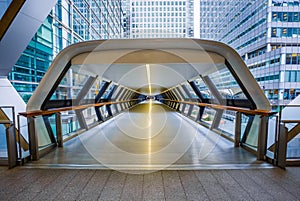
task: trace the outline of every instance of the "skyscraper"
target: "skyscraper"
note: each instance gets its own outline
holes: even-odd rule
[[[219,0],[220,1],[212,0],[199,0],[199,2],[195,3],[195,7],[199,6],[200,8],[200,12],[198,13],[199,17],[197,19],[195,15],[195,20],[198,20],[200,25],[199,29],[200,29],[199,37],[202,38],[213,40],[217,40],[220,36],[219,35],[223,33],[219,31],[220,27],[220,24],[221,20],[224,16],[225,11],[233,4],[233,1]]]
[[[210,38],[219,40],[235,48],[244,60],[262,89],[269,99],[272,104],[286,104],[292,100],[295,96],[300,94],[300,70],[299,66],[300,62],[300,49],[299,45],[300,39],[300,11],[299,0],[257,0],[239,1],[235,0],[227,3],[213,0],[205,0],[201,2],[201,12],[200,16],[207,16],[201,21],[202,25],[200,30],[202,38]],[[215,14],[210,10],[206,10],[208,5],[216,4],[217,2],[221,3],[225,3],[225,7],[219,11],[219,16],[216,21],[211,22],[213,32],[213,35],[203,28],[204,25],[211,24],[207,22],[212,19]]]
[[[130,0],[129,7],[130,5],[130,38],[179,38],[194,37],[194,29],[193,12],[194,14],[193,0],[175,0],[177,1],[169,0]]]
[[[124,31],[123,14],[123,6],[121,0],[107,1],[103,1],[89,0],[85,1],[77,0],[58,0],[58,2],[33,38],[32,40],[12,70],[8,77],[25,101],[28,100],[50,65],[54,57],[65,47],[73,43],[89,40],[115,38],[123,38]]]

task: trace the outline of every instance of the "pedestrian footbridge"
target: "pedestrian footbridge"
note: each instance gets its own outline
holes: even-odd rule
[[[58,166],[62,165],[75,166],[79,165],[127,169],[198,168],[213,166],[218,167],[229,165],[264,165],[266,161],[284,167],[286,163],[286,154],[287,137],[288,133],[272,111],[269,102],[239,55],[231,48],[219,42],[195,39],[139,39],[137,40],[104,40],[83,42],[69,46],[57,56],[28,103],[26,112],[20,113],[19,118],[28,120],[28,133],[26,137],[29,149],[27,156],[35,165]],[[274,129],[269,129],[270,119],[278,121]],[[24,151],[23,146],[19,146],[19,157]]]

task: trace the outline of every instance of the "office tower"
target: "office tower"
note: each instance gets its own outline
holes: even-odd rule
[[[194,29],[193,12],[194,14],[193,0],[175,0],[177,1],[169,0],[130,0],[129,6],[130,8],[130,38],[179,38],[194,37]]]
[[[53,59],[62,49],[71,44],[82,41],[100,39],[119,38],[123,38],[124,31],[123,16],[123,6],[121,0],[108,1],[100,0],[89,0],[85,1],[77,0],[59,0],[33,38],[14,67],[8,77],[25,101],[28,100],[49,67]]]
[[[218,40],[222,32],[218,30],[220,30],[220,24],[221,20],[224,16],[225,11],[232,6],[233,2],[234,1],[218,0],[198,0],[197,4],[195,1],[195,8],[199,6],[200,7],[200,11],[197,19],[195,15],[195,20],[198,20],[200,25],[200,29],[199,38],[206,39],[214,40]]]
[[[235,0],[229,2],[219,14],[221,17],[212,24],[218,28],[214,32],[215,36],[211,36],[205,29],[200,30],[202,37],[216,39],[225,43],[235,48],[243,59],[259,84],[273,105],[283,104],[287,104],[296,96],[300,94],[300,71],[299,67],[300,61],[300,49],[299,45],[300,39],[300,11],[299,0],[290,1],[260,0],[237,1]],[[208,10],[205,11],[204,5],[214,4],[220,1],[211,0],[201,1],[201,16],[209,16],[214,15]],[[208,17],[207,20],[212,19]]]

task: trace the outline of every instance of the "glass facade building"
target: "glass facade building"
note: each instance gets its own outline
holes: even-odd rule
[[[129,6],[130,8],[130,38],[179,38],[194,37],[194,22],[193,17],[194,9],[194,5],[192,0],[179,0],[174,1],[168,0],[130,0]]]
[[[300,50],[299,46],[300,38],[300,20],[299,16],[300,12],[299,0],[264,0],[234,1],[226,2],[209,0],[201,2],[201,16],[210,16],[201,20],[202,26],[207,27],[208,21],[213,19],[219,16],[218,20],[211,22],[213,33],[208,32],[204,28],[200,30],[202,38],[207,38],[216,39],[225,43],[235,48],[244,60],[259,84],[273,105],[283,105],[287,104],[298,95],[300,94],[300,59],[298,63]],[[216,16],[215,12],[208,12],[208,5],[217,4],[225,4],[222,11],[221,9]],[[210,8],[217,10],[219,6]]]
[[[82,41],[99,39],[120,38],[124,37],[123,8],[122,1],[120,0],[109,1],[103,0],[88,0],[84,1],[74,0],[59,0],[33,38],[32,40],[14,67],[8,77],[25,101],[29,99],[35,89],[50,65],[53,59],[62,49],[71,44]]]

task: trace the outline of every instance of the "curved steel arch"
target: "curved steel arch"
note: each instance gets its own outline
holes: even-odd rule
[[[199,75],[204,73],[209,74],[213,67],[217,68],[221,68],[227,67],[239,84],[242,90],[255,105],[256,109],[270,109],[270,104],[254,78],[243,61],[235,50],[228,46],[222,43],[214,41],[195,39],[128,39],[118,40],[104,40],[90,41],[74,44],[64,49],[55,59],[30,100],[27,106],[27,111],[35,110],[39,110],[43,104],[60,81],[63,76],[72,65],[86,64],[86,68],[101,76],[114,63],[118,64],[117,60],[133,52],[140,52],[141,58],[147,58],[147,55],[142,54],[150,50],[158,53],[161,51],[177,55],[178,57],[191,63],[193,67],[193,71],[197,71]],[[128,64],[139,64],[139,62],[133,60],[128,57]],[[113,71],[105,77],[113,76],[118,71]],[[96,56],[93,57],[93,54],[103,56],[102,59]],[[165,79],[170,79],[166,74]],[[172,64],[167,66],[171,68]],[[159,54],[155,57],[159,58]]]

